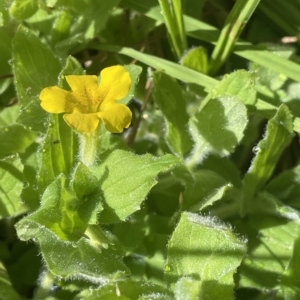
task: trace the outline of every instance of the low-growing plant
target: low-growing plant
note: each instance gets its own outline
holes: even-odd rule
[[[240,0],[232,1],[206,0],[1,0],[0,8],[0,300],[34,299],[125,299],[147,300],[246,299],[300,299],[300,181],[299,152],[300,112],[299,20],[300,0]]]

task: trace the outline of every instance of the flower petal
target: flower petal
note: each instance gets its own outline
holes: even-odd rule
[[[52,86],[54,87],[48,87],[43,89],[40,94],[39,97],[41,101],[40,106],[46,111],[50,113],[59,113],[66,112],[71,113],[74,109],[72,104],[75,100],[70,92],[64,90],[56,86]]]
[[[103,107],[109,102],[113,102],[119,100],[123,98],[128,94],[131,84],[131,78],[129,72],[122,66],[118,65],[103,69],[100,74],[100,79],[99,94],[103,96],[104,101],[103,102]]]
[[[110,105],[109,109],[106,110],[98,113],[99,118],[101,118],[107,130],[113,133],[118,133],[123,132],[124,128],[128,128],[131,122],[132,116],[132,114],[130,110],[126,105],[120,104],[112,104],[114,105]]]
[[[76,101],[79,105],[78,109],[83,112],[97,112],[95,111],[91,111],[92,106],[97,106],[101,101],[100,97],[102,98],[98,91],[98,84],[97,80],[98,80],[97,76],[93,75],[67,75],[66,79],[73,92],[74,97],[76,98]]]
[[[89,133],[93,132],[97,128],[100,121],[98,115],[96,114],[88,114],[74,113],[72,114],[65,114],[63,117],[67,124],[71,127],[75,129],[80,132],[85,132]]]

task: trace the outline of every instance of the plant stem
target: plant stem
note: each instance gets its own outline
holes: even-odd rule
[[[260,1],[261,0],[237,0],[233,8],[229,14],[227,18],[224,26],[221,32],[218,40],[212,54],[211,58],[210,73],[212,74],[216,73],[231,53],[235,44],[241,33]]]
[[[93,165],[97,157],[97,151],[100,145],[101,136],[99,134],[99,126],[94,132],[88,133],[81,133],[79,134],[80,144],[80,159],[86,166],[90,166]]]
[[[172,46],[176,56],[178,60],[186,49],[187,45],[186,36],[184,26],[182,10],[181,4],[181,0],[159,0],[160,7],[164,16],[165,23],[168,30],[168,33],[170,37]]]

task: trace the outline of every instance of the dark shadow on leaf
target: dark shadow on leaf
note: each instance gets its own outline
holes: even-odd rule
[[[102,201],[103,209],[99,214],[97,218],[100,224],[107,224],[121,222],[120,218],[117,215],[113,209],[105,202],[105,198],[102,190],[101,189]],[[103,183],[108,177],[109,171],[108,167],[106,167],[105,170],[104,174],[101,179],[99,183],[100,188],[101,187]]]
[[[202,137],[206,140],[215,151],[219,153],[225,150],[231,152],[234,148],[238,142],[236,137],[233,132],[232,132],[226,128],[227,124],[227,120],[224,108],[220,100],[216,99],[211,99],[202,110],[195,115],[197,119],[197,124],[196,122],[197,129]]]

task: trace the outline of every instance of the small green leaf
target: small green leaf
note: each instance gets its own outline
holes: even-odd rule
[[[37,11],[38,7],[38,1],[36,0],[14,0],[14,1],[11,7],[10,8],[10,14],[15,18],[19,20],[24,20],[30,17]]]
[[[248,106],[254,106],[256,102],[255,80],[257,76],[255,72],[252,73],[245,70],[239,70],[227,75],[222,78],[221,82],[216,85],[211,92],[211,96],[212,98],[228,96],[236,96],[238,100]]]
[[[240,142],[244,135],[243,133],[248,121],[246,108],[244,104],[240,102],[238,98],[234,96],[227,96],[213,99],[209,99],[205,106],[192,117],[189,123],[191,134],[196,144],[192,154],[188,159],[188,164],[193,165],[202,161],[205,156],[210,153],[214,153],[220,156],[228,156]]]
[[[178,155],[183,156],[192,149],[192,141],[187,131],[187,126],[189,119],[189,117],[186,111],[186,103],[184,98],[180,87],[176,80],[165,74],[158,71],[153,73],[153,81],[154,85],[153,90],[153,96],[156,103],[164,115],[166,122],[167,131],[166,134],[166,140],[169,146],[173,153]]]
[[[76,194],[78,198],[82,199],[85,196],[90,194],[94,192],[99,188],[98,181],[98,180],[86,166],[80,162],[79,162],[73,172],[73,178],[71,181],[73,189]]]
[[[77,242],[63,241],[58,238],[55,234],[47,229],[43,226],[36,226],[34,230],[30,230],[30,225],[21,221],[15,225],[20,239],[25,240],[32,239],[36,239],[39,243],[42,255],[49,269],[53,275],[65,278],[80,278],[100,284],[114,278],[115,279],[124,277],[129,271],[122,261],[122,258],[119,254],[119,249],[115,250],[113,246],[112,246],[107,249],[98,247],[88,239],[82,238]]]
[[[207,74],[208,70],[208,61],[207,52],[205,48],[201,47],[197,47],[189,50],[184,54],[180,61],[181,65],[205,74]]]
[[[3,264],[0,261],[0,299],[7,300],[21,300],[20,296],[18,294],[13,288],[6,270]]]
[[[262,66],[256,63],[251,62],[250,66],[250,70],[255,73],[257,74],[257,84],[268,88],[272,91],[275,91],[282,87],[282,86],[285,82],[287,79],[286,75],[280,74],[268,68]]]
[[[193,181],[186,181],[184,197],[183,196],[182,209],[196,212],[194,211],[199,211],[208,206],[213,204],[213,203],[221,198],[227,186],[228,182],[223,178],[216,173],[212,171],[208,170],[199,170],[193,174]]]
[[[115,7],[119,4],[120,0],[116,0],[106,1],[97,2],[89,0],[85,1],[74,1],[65,0],[61,1],[62,6],[68,6],[76,10],[80,13],[80,17],[73,23],[71,34],[73,38],[75,34],[79,32],[84,34],[84,39],[87,40],[94,38],[105,25],[114,7]]]
[[[64,67],[62,70],[59,74],[58,79],[59,77],[59,83],[58,81],[59,86],[63,88],[64,89],[69,90],[70,88],[65,78],[65,76],[70,75],[85,75],[85,71],[82,67],[80,63],[73,57],[72,56],[68,56]]]
[[[231,300],[233,296],[233,291],[234,285],[233,276],[242,259],[246,252],[246,247],[245,242],[237,238],[232,231],[231,228],[215,218],[205,217],[196,214],[188,213],[183,213],[179,222],[168,244],[168,256],[165,268],[165,275],[168,281],[173,283],[182,277],[187,277],[193,279],[193,288],[196,288],[196,280],[201,282],[199,298],[204,299],[226,299]]]
[[[70,12],[66,10],[62,10],[58,15],[53,25],[52,30],[51,40],[54,45],[62,41],[68,37],[70,33],[71,20],[71,16]]]
[[[1,112],[0,124],[0,128],[3,127],[5,127],[14,124],[16,120],[19,113],[19,106],[17,105],[13,105],[15,106],[4,108]]]
[[[103,192],[104,200],[104,210],[100,213],[99,222],[114,222],[120,220],[124,220],[131,214],[140,209],[141,204],[150,190],[156,183],[155,177],[161,172],[167,171],[180,162],[178,158],[168,154],[161,157],[156,157],[149,155],[137,156],[129,152],[121,150],[116,150],[108,154],[108,155],[99,166],[95,166],[90,168],[94,175],[98,177],[102,183],[101,188]]]
[[[1,128],[0,129],[0,158],[10,154],[12,154],[16,152],[20,153],[25,151],[27,147],[31,145],[34,141],[36,137],[35,133],[26,129],[22,126],[18,124],[13,125]]]
[[[132,65],[124,65],[124,68],[129,72],[131,79],[131,86],[127,96],[120,101],[120,103],[127,104],[132,98],[133,97],[136,85],[138,83],[139,77],[142,71],[142,68],[139,66],[131,64]]]
[[[23,165],[20,159],[17,155],[13,155],[0,160],[0,217],[7,217],[12,216],[17,213],[20,208],[22,204],[21,199],[21,194],[23,187],[23,178],[22,174],[23,170]]]
[[[195,300],[199,299],[198,295],[200,294],[200,290],[201,284],[199,280],[195,280],[192,278],[186,277],[182,277],[176,282],[175,289],[175,299],[178,300]]]
[[[60,239],[65,240],[77,241],[84,233],[91,218],[92,218],[100,200],[99,196],[92,194],[78,199],[72,191],[66,187],[66,181],[64,177],[60,176],[53,183],[48,186],[43,195],[39,209],[24,218],[18,223],[19,237],[25,240],[27,240],[33,237],[34,233],[40,229],[40,227],[46,228],[56,234]]]
[[[249,170],[244,178],[244,205],[247,205],[242,209],[246,209],[256,192],[260,190],[265,184],[272,174],[278,160],[282,152],[290,142],[293,136],[293,128],[292,117],[288,109],[285,105],[281,105],[276,114],[268,123],[266,133],[264,139],[260,141],[255,149],[257,149],[257,153],[253,161]]]
[[[60,174],[68,175],[73,165],[78,146],[78,142],[73,131],[66,123],[61,115],[51,114],[49,117],[48,129],[46,137],[42,143],[40,151],[42,155],[40,168],[38,174],[38,180],[39,188],[41,191]]]

